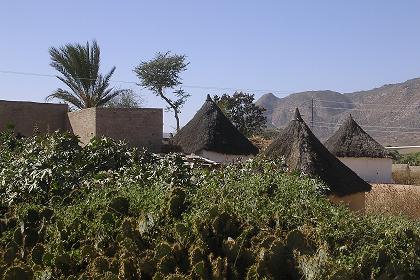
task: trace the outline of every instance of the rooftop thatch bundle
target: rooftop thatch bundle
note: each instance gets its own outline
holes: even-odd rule
[[[362,179],[354,172],[328,151],[312,132],[303,120],[297,108],[294,118],[272,143],[264,152],[265,156],[271,158],[284,158],[287,166],[291,171],[299,171],[305,174],[317,177],[323,181],[329,188],[328,194],[334,194],[339,196],[343,196],[361,192],[370,191],[371,186]]]
[[[380,158],[390,158],[391,154],[360,127],[354,120],[350,114],[349,116],[339,129],[325,142],[325,147],[333,154],[338,157],[357,157]]]
[[[188,154],[195,153],[204,150],[225,154],[236,155],[256,155],[258,152],[258,148],[256,147],[239,131],[236,128],[224,114],[208,94],[206,101],[191,120],[175,135],[171,142],[175,145],[180,147],[183,152]]]

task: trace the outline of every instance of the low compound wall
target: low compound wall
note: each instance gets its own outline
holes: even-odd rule
[[[52,132],[56,130],[66,130],[66,115],[68,111],[68,106],[65,104],[37,103],[33,102],[13,101],[8,101],[0,100],[0,131],[4,129],[8,126],[13,126],[16,133],[18,133],[24,136],[32,136],[35,128],[41,133]]]
[[[118,140],[126,141],[131,146],[145,148],[153,152],[160,152],[162,147],[163,125],[163,110],[152,108],[90,108],[68,113],[68,105],[62,104],[41,103],[17,101],[6,101],[0,100],[0,131],[4,130],[7,126],[13,126],[16,133],[26,136],[32,136],[35,128],[41,133],[52,132],[58,130],[69,131],[78,136],[83,144],[88,143],[94,136],[106,136]]]
[[[96,136],[106,136],[118,140],[122,140],[127,142],[131,146],[142,148],[146,148],[153,152],[161,152],[163,129],[163,113],[162,109],[146,108],[90,108],[74,112],[69,113],[69,130],[80,137],[81,142],[84,144],[88,143],[90,139]]]

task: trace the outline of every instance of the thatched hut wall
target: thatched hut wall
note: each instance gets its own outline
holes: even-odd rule
[[[251,158],[253,158],[253,155],[236,155],[220,153],[212,151],[204,150],[203,150],[196,154],[202,157],[206,158],[217,163],[226,163],[243,162]]]
[[[366,193],[364,192],[361,192],[352,194],[344,196],[330,195],[329,194],[328,199],[334,204],[343,204],[347,206],[350,210],[360,213],[365,213],[366,205]]]
[[[355,157],[338,157],[338,159],[351,169],[360,177],[364,180],[368,182],[375,183],[393,183],[392,174],[392,159],[388,158],[377,158]]]

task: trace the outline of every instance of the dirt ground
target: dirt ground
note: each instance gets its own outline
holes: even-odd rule
[[[416,219],[420,219],[420,186],[410,185],[386,184],[372,184],[372,191],[366,194],[366,213],[370,213],[396,215],[401,215]]]

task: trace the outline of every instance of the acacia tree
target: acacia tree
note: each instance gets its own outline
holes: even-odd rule
[[[56,98],[70,104],[79,109],[103,106],[115,97],[125,91],[124,89],[114,90],[110,85],[110,80],[115,70],[115,65],[104,77],[99,73],[100,63],[100,48],[95,40],[91,46],[88,41],[86,45],[76,44],[67,44],[59,48],[51,47],[49,50],[51,61],[50,65],[58,71],[63,76],[56,76],[69,88],[68,90],[60,88],[46,98],[48,100]]]
[[[216,103],[230,120],[236,128],[248,137],[261,133],[266,126],[266,118],[263,113],[264,113],[265,109],[256,105],[254,102],[254,94],[250,94],[242,92],[235,92],[232,96],[224,94],[220,97],[216,95],[214,96],[214,100]]]
[[[182,107],[190,95],[181,88],[177,89],[174,89],[182,84],[182,79],[180,78],[180,74],[187,69],[188,63],[185,55],[173,55],[169,52],[165,53],[157,53],[155,57],[149,61],[142,62],[133,70],[136,74],[140,81],[139,85],[152,91],[156,96],[160,97],[168,104],[165,110],[173,111],[176,122],[176,127],[177,131],[180,129],[179,116]],[[164,90],[171,88],[173,97]]]

